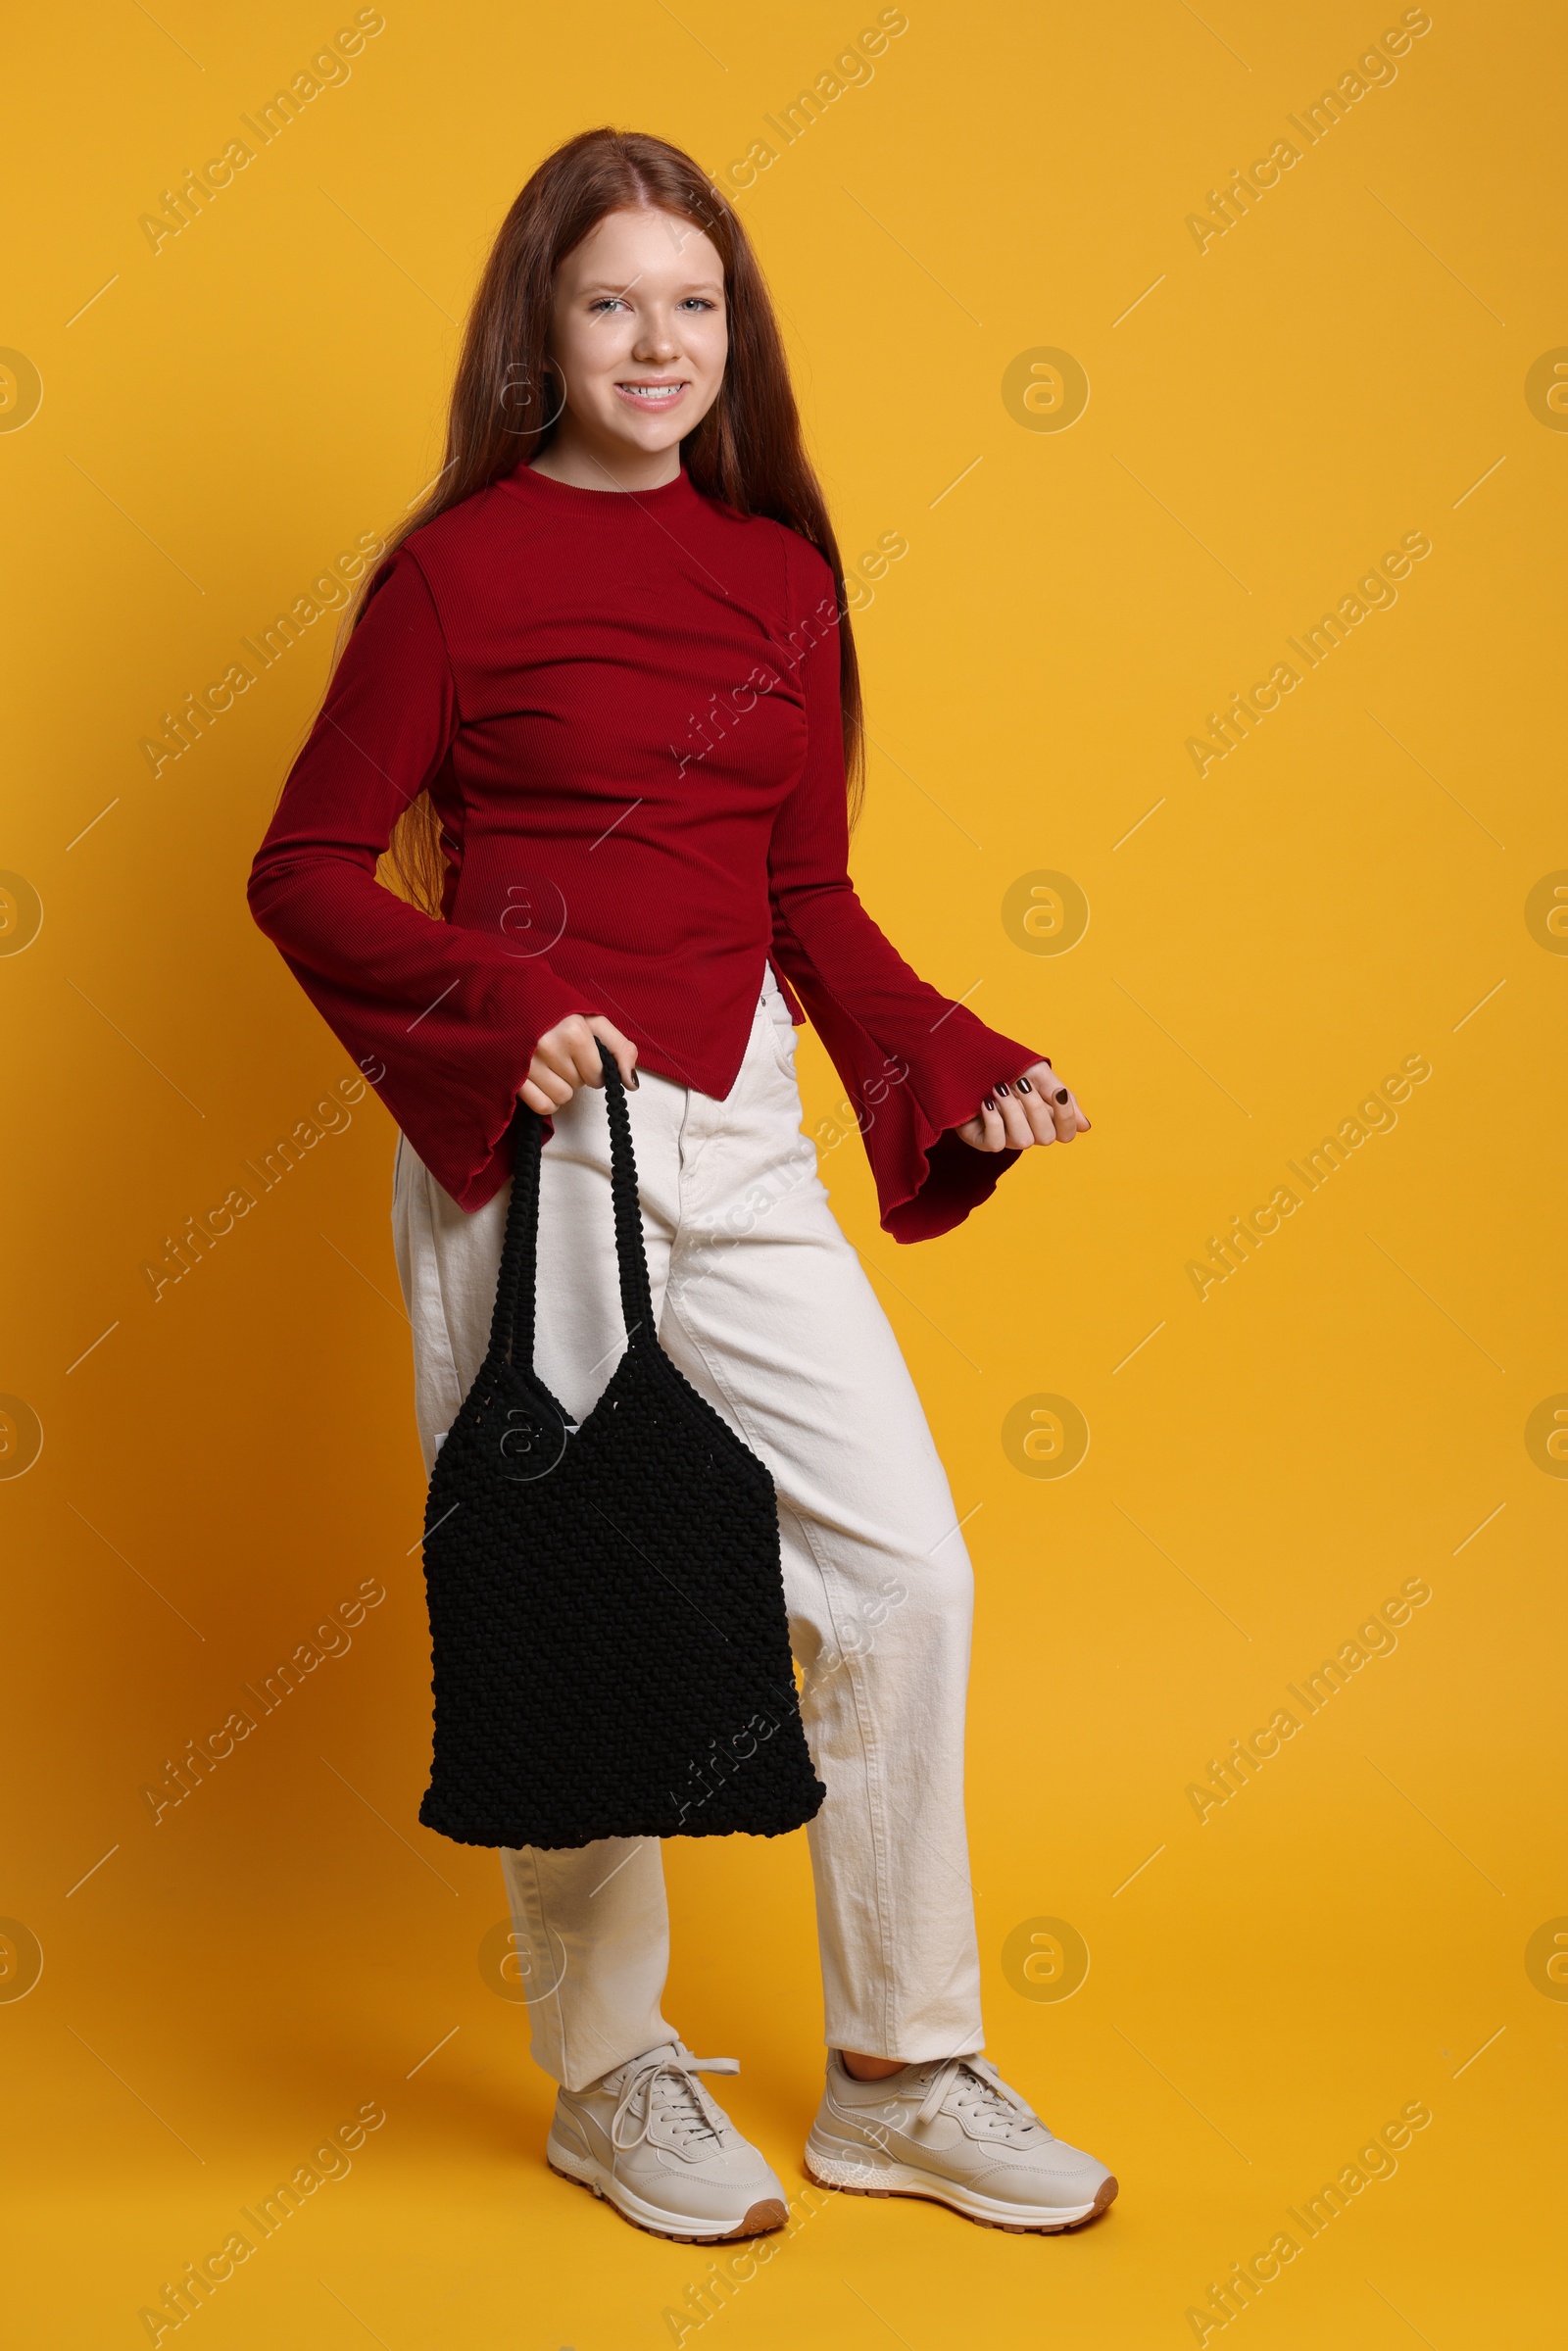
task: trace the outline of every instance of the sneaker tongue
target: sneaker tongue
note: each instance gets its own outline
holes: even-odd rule
[[[635,2075],[641,2071],[654,2059],[665,2059],[685,2053],[676,2042],[662,2045],[623,2062],[604,2075],[595,2086],[617,2096],[623,2092]]]
[[[1008,2131],[1026,2136],[1035,2131],[1050,2137],[1049,2129],[1036,2118],[1024,2114],[984,2076],[966,2063],[962,2069],[958,2103],[979,2108],[988,2122],[1003,2126]]]
[[[685,2074],[665,2071],[654,2077],[650,2095],[653,2113],[671,2131],[682,2138],[709,2137],[719,2143],[720,2134],[707,2112],[705,2101],[694,2080]]]
[[[639,2096],[646,2097],[648,2123],[657,2121],[677,2139],[688,2141],[701,2137],[722,2144],[721,2134],[708,2111],[707,2102],[695,2077],[683,2071],[678,2061],[690,2061],[691,2053],[682,2041],[675,2040],[647,2051],[630,2061],[606,2080],[606,2087],[622,2096],[635,2076],[647,2071],[647,2087]]]
[[[667,2060],[688,2054],[681,2043],[674,2041],[658,2045],[624,2061],[602,2078],[602,2085],[607,2087],[612,2084],[623,2087],[635,2073],[656,2060]]]

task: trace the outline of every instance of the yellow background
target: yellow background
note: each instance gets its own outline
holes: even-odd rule
[[[969,1785],[992,2053],[1060,2132],[1112,2162],[1123,2193],[1106,2224],[1059,2240],[992,2234],[927,2205],[832,2198],[690,2343],[1178,2345],[1189,2309],[1412,2100],[1434,2121],[1247,2312],[1252,2346],[1546,2343],[1566,2011],[1526,1973],[1530,1935],[1568,1909],[1559,1795],[1562,1485],[1525,1447],[1529,1413],[1568,1386],[1561,1337],[1561,956],[1526,926],[1529,891],[1568,862],[1553,695],[1567,440],[1526,405],[1527,369],[1568,339],[1560,267],[1561,23],[1552,8],[1434,3],[1432,30],[1234,229],[1200,253],[1185,221],[1400,14],[1158,0],[1086,11],[910,0],[908,29],[738,199],[772,281],[844,551],[908,538],[858,624],[876,748],[855,866],[868,905],[930,979],[1054,1055],[1095,1120],[1091,1138],[1023,1162],[963,1230],[902,1251],[879,1233],[855,1139],[823,1161],[927,1399],[979,1572]],[[368,2100],[386,2123],[178,2335],[224,2345],[651,2347],[712,2257],[638,2235],[542,2167],[550,2090],[475,1955],[504,1913],[496,1861],[419,1830],[429,1705],[410,1363],[388,1233],[393,1128],[370,1098],[158,1304],[140,1271],[350,1068],[244,907],[243,879],[325,674],[324,622],[155,780],[137,745],[363,531],[387,529],[435,469],[460,319],[501,214],[546,150],[599,120],[664,133],[722,174],[878,12],[625,0],[560,12],[394,0],[353,69],[156,256],[137,223],[354,13],[163,3],[35,17],[10,38],[6,344],[39,369],[43,405],[0,449],[12,525],[3,590],[13,676],[1,862],[41,896],[40,933],[7,961],[10,1307],[0,1384],[40,1417],[43,1452],[6,1488],[11,1809],[0,1909],[40,1940],[42,1980],[1,2010],[17,2340],[77,2351],[146,2340],[136,2314]],[[821,2067],[809,1880],[803,1841],[674,1845],[672,2014],[694,2046],[743,2058],[728,2103],[796,2188]],[[1183,743],[1411,529],[1433,554],[1241,748],[1199,779]],[[1185,1265],[1411,1053],[1433,1074],[1239,1274],[1199,1301]],[[1433,1598],[1232,1802],[1200,1824],[1185,1789],[1412,1576]],[[139,1791],[367,1577],[389,1596],[185,1804],[154,1826]],[[1024,953],[1001,918],[1009,886],[1041,868],[1072,876],[1092,917],[1070,954]],[[1003,1449],[1006,1414],[1040,1393],[1071,1399],[1092,1436],[1071,1477],[1025,1477]],[[1025,430],[1001,396],[1008,366],[1040,347],[1073,355],[1092,394],[1070,430]],[[1092,1956],[1072,1998],[1024,1998],[1002,1964],[1014,1928],[1064,1919]],[[810,1121],[832,1116],[837,1086],[814,1044],[803,1057]]]

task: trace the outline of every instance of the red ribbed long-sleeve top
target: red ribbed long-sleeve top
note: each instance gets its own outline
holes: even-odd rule
[[[769,958],[795,1019],[810,1017],[856,1106],[887,1231],[902,1242],[937,1235],[964,1218],[1017,1154],[973,1152],[953,1133],[993,1087],[1042,1058],[921,981],[860,905],[849,877],[835,587],[827,562],[794,530],[705,498],[684,472],[651,493],[584,491],[521,466],[416,531],[382,565],[254,862],[247,895],[254,916],[438,1181],[470,1213],[507,1181],[514,1105],[539,1037],[570,1012],[604,1014],[637,1044],[642,1067],[721,1100],[734,1084]],[[383,888],[374,869],[399,812],[424,787],[440,816],[447,870],[439,921]]]

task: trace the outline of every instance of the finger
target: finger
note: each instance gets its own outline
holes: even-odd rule
[[[980,1130],[980,1139],[977,1148],[987,1151],[999,1151],[1006,1147],[1005,1130],[995,1095],[986,1097],[975,1121]]]
[[[1047,1145],[1056,1140],[1056,1127],[1049,1098],[1025,1075],[1014,1082],[1013,1091],[1023,1108],[1035,1143]]]
[[[1042,1059],[1014,1082],[1014,1092],[1027,1098],[1032,1097],[1039,1108],[1031,1110],[1031,1119],[1049,1123],[1050,1133],[1037,1139],[1069,1142],[1079,1134],[1091,1131],[1092,1125],[1072,1092],[1063,1085],[1049,1061]]]
[[[629,1090],[637,1090],[640,1083],[636,1070],[637,1048],[627,1040],[619,1039],[614,1042],[612,1048],[623,1085]]]
[[[586,1024],[595,1042],[592,1053],[593,1073],[588,1082],[599,1085],[604,1083],[603,1063],[598,1051],[601,1042],[611,1052],[623,1085],[629,1090],[636,1090],[639,1082],[636,1075],[637,1048],[609,1020],[597,1015],[589,1018]]]
[[[605,1084],[605,1064],[601,1050],[601,1029],[595,1021],[584,1021],[581,1025],[581,1034],[573,1038],[573,1058],[578,1080],[582,1084],[602,1089]],[[604,1041],[608,1047],[610,1041],[607,1036]]]
[[[1049,1060],[1032,1066],[1031,1072],[1017,1082],[1020,1089],[1031,1083],[1034,1091],[1050,1113],[1055,1141],[1071,1141],[1079,1131],[1087,1131],[1089,1122],[1084,1118],[1070,1091],[1061,1082],[1049,1064]]]
[[[531,1061],[528,1075],[520,1092],[531,1107],[546,1115],[568,1102],[574,1090],[571,1083],[545,1063],[537,1053]]]
[[[1024,1149],[1033,1144],[1036,1138],[1023,1104],[1008,1084],[999,1084],[993,1091],[1004,1129],[1005,1149]]]
[[[558,1032],[537,1044],[531,1058],[529,1076],[535,1083],[540,1082],[542,1075],[548,1073],[571,1089],[581,1082],[568,1042]]]
[[[519,1089],[518,1098],[524,1104],[540,1116],[550,1116],[563,1105],[554,1102],[530,1080],[525,1080]]]
[[[1057,1140],[1064,1143],[1072,1142],[1079,1130],[1079,1114],[1069,1089],[1058,1086],[1051,1092],[1050,1106],[1055,1126]]]
[[[570,1021],[562,1024],[536,1047],[530,1075],[542,1068],[548,1069],[564,1083],[569,1093],[582,1084],[602,1084],[602,1070],[598,1050],[585,1023]]]
[[[604,1066],[596,1034],[588,1022],[583,1020],[573,1024],[570,1034],[571,1065],[575,1083],[596,1087],[604,1086]]]

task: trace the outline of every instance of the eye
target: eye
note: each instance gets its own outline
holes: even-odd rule
[[[709,298],[697,297],[687,297],[679,307],[686,309],[694,308],[703,311],[710,311],[716,308],[714,302]]]
[[[602,297],[593,299],[590,303],[590,313],[606,311],[621,306],[623,297]]]

